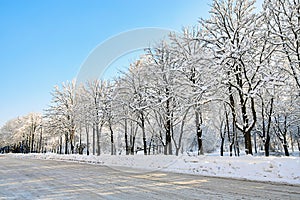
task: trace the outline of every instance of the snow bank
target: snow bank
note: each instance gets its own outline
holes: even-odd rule
[[[256,157],[250,156],[232,157],[206,156],[191,156],[185,155],[179,156],[151,155],[147,156],[141,155],[127,155],[114,156],[108,155],[95,156],[77,155],[61,155],[48,153],[46,154],[13,154],[13,156],[23,159],[26,158],[47,159],[80,162],[95,164],[108,166],[119,170],[121,169],[116,167],[127,167],[131,169],[130,172],[134,172],[134,168],[150,171],[155,171],[159,170],[173,172],[209,176],[224,177],[242,179],[260,181],[277,182],[291,184],[300,184],[300,157]]]

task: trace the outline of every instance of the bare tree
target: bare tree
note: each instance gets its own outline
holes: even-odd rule
[[[266,14],[268,18],[269,25],[272,36],[271,42],[275,45],[279,46],[278,51],[280,51],[282,55],[282,59],[286,61],[286,65],[282,66],[282,69],[289,73],[294,80],[299,90],[300,88],[300,40],[299,42],[300,34],[300,17],[299,19],[300,11],[300,0],[265,0],[264,6],[264,10],[266,10]]]
[[[262,67],[255,62],[257,54],[253,52],[256,46],[255,37],[259,32],[256,28],[260,22],[259,15],[254,14],[254,1],[248,0],[214,0],[212,6],[210,19],[200,21],[204,28],[205,33],[203,39],[211,50],[214,64],[211,66],[216,68],[214,75],[220,77],[221,89],[227,97],[227,103],[230,107],[234,125],[233,130],[236,135],[236,128],[240,130],[244,137],[246,154],[252,154],[251,132],[254,127],[257,120],[255,105],[255,98],[256,91],[260,85],[261,80],[258,75]]]
[[[203,154],[202,136],[203,134],[202,128],[204,123],[203,116],[205,112],[205,108],[204,104],[208,100],[207,96],[212,96],[213,90],[215,83],[214,78],[212,78],[208,67],[210,62],[209,57],[210,50],[204,46],[204,42],[201,40],[203,36],[200,29],[192,28],[184,28],[182,37],[181,35],[171,34],[172,48],[172,53],[176,59],[177,67],[177,71],[180,75],[177,82],[178,87],[175,88],[181,88],[181,90],[177,96],[182,97],[187,100],[185,107],[189,110],[191,105],[194,111],[195,117],[195,129],[198,146],[198,155]]]
[[[69,82],[63,83],[61,89],[57,86],[55,87],[53,92],[51,93],[52,95],[52,104],[46,111],[46,115],[47,117],[52,119],[53,123],[53,126],[60,127],[61,130],[64,131],[65,139],[65,154],[69,153],[68,152],[68,145],[70,142],[71,149],[71,153],[75,153],[75,139],[76,123],[75,119],[76,115],[75,108],[76,103],[75,98],[75,82],[73,81]]]
[[[135,122],[138,124],[142,131],[142,135],[143,147],[144,155],[147,155],[147,148],[146,127],[146,123],[147,113],[149,106],[147,100],[147,89],[146,82],[147,76],[145,76],[146,69],[143,63],[146,60],[140,59],[132,64],[129,69],[129,72],[125,74],[125,76],[119,84],[119,88],[118,91],[120,92],[118,95],[121,101],[122,106],[127,110],[124,114],[125,118]],[[131,114],[131,116],[128,116],[128,110]]]
[[[97,155],[100,155],[101,151],[100,147],[101,139],[101,132],[103,127],[105,123],[105,111],[106,91],[106,82],[98,80],[87,82],[86,89],[85,95],[86,93],[88,100],[87,112],[91,112],[90,118],[93,129],[93,155],[95,152],[95,135],[97,139],[96,145],[97,143]]]

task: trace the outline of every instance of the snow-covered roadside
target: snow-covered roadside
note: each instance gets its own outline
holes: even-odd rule
[[[115,167],[119,166],[124,167],[137,168],[151,171],[155,171],[159,170],[173,172],[211,176],[234,178],[261,181],[266,181],[293,184],[300,184],[300,157],[254,157],[250,156],[232,157],[206,156],[193,156],[183,155],[178,157],[174,156],[154,155],[145,156],[143,155],[127,156],[123,155],[117,156],[105,155],[97,156],[75,155],[61,155],[48,153],[46,154],[12,154],[14,157],[23,158],[48,159],[90,163]]]

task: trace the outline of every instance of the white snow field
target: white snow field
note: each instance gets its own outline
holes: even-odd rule
[[[44,154],[13,154],[13,156],[23,159],[29,158],[34,159],[47,159],[68,161],[77,162],[81,162],[93,164],[104,165],[114,168],[119,166],[131,168],[130,173],[135,168],[151,171],[157,171],[157,170],[181,173],[194,174],[208,176],[222,177],[260,181],[273,182],[289,184],[295,184],[300,185],[300,157],[259,157],[251,156],[229,157],[211,156],[213,155],[195,156],[183,155],[179,156],[151,155],[143,156],[145,155],[113,155],[102,155],[98,156],[88,155],[62,155],[50,153]]]

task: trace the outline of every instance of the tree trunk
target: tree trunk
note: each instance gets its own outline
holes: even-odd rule
[[[288,145],[287,144],[283,144],[285,155],[285,156],[289,156]]]
[[[177,147],[176,150],[175,154],[176,152],[176,156],[178,156],[179,155],[180,147]]]
[[[290,133],[291,147],[293,153],[294,151],[294,147],[293,143],[294,143],[293,139],[293,135],[291,131]]]
[[[143,137],[143,146],[144,150],[143,148],[144,152],[144,155],[147,155],[147,146],[146,139],[145,126],[145,122],[144,115],[145,114],[141,113],[141,118],[140,116],[141,124],[142,131]]]
[[[232,87],[230,84],[228,88],[229,98],[230,106],[231,110],[232,120],[232,136],[230,136],[229,126],[227,127],[228,131],[228,136],[230,143],[229,150],[230,148],[230,156],[233,156],[232,150],[234,145],[235,157],[236,155],[236,139],[237,135],[236,126],[236,116],[235,105],[235,101],[233,95]],[[228,113],[227,116],[227,120],[228,120],[227,124],[229,125]],[[228,72],[228,75],[230,75],[230,72]]]
[[[60,141],[59,154],[62,154],[62,142],[63,144],[62,140],[62,136],[60,136]]]
[[[93,155],[95,155],[96,151],[96,128],[94,123],[93,125]]]
[[[39,147],[38,152],[41,153],[42,149],[42,128],[41,126],[40,138],[39,143]]]
[[[246,132],[244,133],[245,143],[245,153],[248,155],[249,154],[253,155],[252,149],[251,134],[249,130],[248,132]]]
[[[225,111],[225,117],[226,123],[224,133],[226,129],[228,139],[229,141],[229,154],[231,158],[233,155],[232,151],[233,149],[234,139],[234,135],[232,137],[230,134],[230,129],[229,116],[228,116],[229,114],[226,109],[226,105],[224,105]],[[234,121],[233,123],[232,121],[232,131],[234,134],[235,129],[234,130],[235,125]],[[232,114],[233,116],[234,118],[234,114]]]
[[[297,141],[299,154],[300,156],[300,138],[297,138]],[[299,137],[300,135],[300,128],[298,125],[297,130],[298,131],[297,134]]]
[[[178,144],[176,147],[176,143],[174,137],[173,138],[176,149],[176,156],[180,155],[179,154],[180,149],[182,144],[182,138],[184,130],[185,120],[187,116],[189,109],[187,110],[186,111],[181,122],[180,132]],[[172,135],[173,137],[173,134]]]
[[[165,128],[166,134],[165,149],[166,147],[165,154],[168,155],[172,155],[172,144],[171,127],[172,127],[171,122],[172,124],[171,119],[170,103],[170,99],[169,98],[166,102],[166,117],[165,121],[166,123]],[[170,89],[166,88],[166,96],[169,97],[169,90]]]
[[[283,144],[285,155],[285,156],[289,156],[288,145],[285,135],[284,137]]]
[[[266,140],[264,145],[265,151],[265,156],[268,157],[269,156],[269,152],[270,140],[270,136],[268,132],[266,135]]]
[[[70,142],[71,150],[71,154],[72,154],[76,153],[74,151],[75,147],[74,149],[75,146],[74,144],[75,142],[75,129],[72,128],[70,131]]]
[[[68,154],[68,133],[65,133],[65,154]]]
[[[97,143],[97,156],[99,156],[101,152],[100,151],[100,134],[101,130],[100,130],[102,126],[100,124],[100,128],[99,129],[99,124],[96,124],[96,129]]]
[[[198,128],[197,133],[198,147],[198,155],[203,155],[203,151],[202,136],[202,129],[200,128]]]
[[[134,126],[132,120],[130,123],[130,154],[133,155],[134,155],[135,145],[135,138],[138,128],[138,124],[135,128]]]
[[[86,132],[87,142],[86,140],[87,144],[87,155],[89,155],[89,126],[86,124],[85,130],[86,128]]]
[[[197,137],[198,149],[198,155],[203,155],[203,151],[202,138],[202,118],[201,113],[200,113],[197,111],[195,111],[195,113],[196,121],[195,119],[196,125],[196,133]]]
[[[224,154],[224,139],[225,141],[224,137],[221,137],[221,141],[220,152],[220,156],[223,156]]]
[[[125,125],[124,123],[125,128],[124,126],[125,138],[125,143],[126,155],[129,155],[129,151],[128,140],[128,136],[127,129],[128,131],[127,126],[127,119],[125,119]]]
[[[169,154],[168,153],[168,149],[166,144],[163,144],[164,154],[165,155]],[[166,140],[167,142],[167,139]]]
[[[114,136],[112,126],[110,122],[109,125],[109,126],[111,134],[111,155],[115,155],[115,154],[114,151],[115,153],[114,148],[114,138],[113,134]]]
[[[270,142],[270,130],[272,121],[272,117],[273,107],[274,98],[272,97],[270,101],[270,109],[268,115],[268,124],[266,132],[267,133],[263,136],[266,137],[265,142],[264,149],[265,147],[265,156],[267,157],[269,156]]]
[[[130,150],[131,155],[134,155],[135,143],[135,137],[133,134],[132,139],[131,148],[131,152]]]
[[[236,156],[240,156],[240,151],[239,144],[237,139],[236,137],[235,142]]]
[[[83,149],[82,142],[82,128],[80,124],[79,135],[79,144],[78,151],[81,156],[83,153],[84,147]]]
[[[150,155],[152,145],[152,141],[153,137],[151,137],[151,138],[148,149],[148,155]]]
[[[34,137],[35,135],[33,131],[32,132],[31,143],[31,147],[30,152],[33,153],[34,149]]]
[[[257,143],[256,138],[257,140],[257,134],[255,132],[254,139],[254,146],[255,154],[257,154]]]

